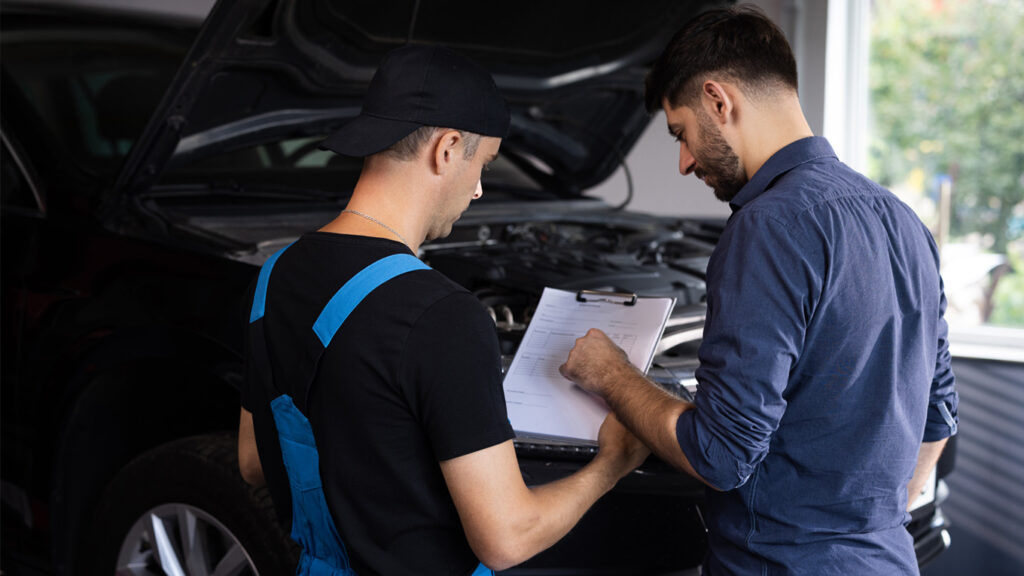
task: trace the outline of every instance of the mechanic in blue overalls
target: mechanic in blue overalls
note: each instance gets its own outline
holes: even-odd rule
[[[480,172],[495,159],[510,122],[507,107],[488,72],[465,58],[441,47],[408,46],[387,54],[370,84],[361,114],[323,142],[324,149],[366,160],[346,209],[320,230],[306,234],[265,262],[254,288],[240,426],[239,453],[242,474],[252,485],[266,482],[281,518],[291,518],[291,535],[303,548],[299,574],[486,574],[518,564],[560,540],[591,505],[645,458],[649,452],[611,415],[601,428],[599,455],[576,474],[549,484],[527,488],[518,467],[501,386],[500,354],[493,322],[472,294],[415,258],[421,243],[447,235],[472,199],[481,197]]]

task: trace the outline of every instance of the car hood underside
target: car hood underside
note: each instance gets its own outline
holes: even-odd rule
[[[567,0],[554,3],[417,0],[395,3],[389,10],[380,10],[376,2],[324,0],[240,0],[216,4],[160,106],[127,160],[115,188],[118,193],[136,194],[149,188],[168,165],[283,136],[324,136],[359,112],[362,95],[381,57],[389,50],[405,44],[443,44],[474,58],[491,72],[510,106],[513,123],[502,150],[536,168],[537,178],[566,195],[577,194],[610,176],[650,120],[642,104],[643,76],[673,32],[694,15],[718,2],[711,0],[654,0],[640,4],[607,0]]]

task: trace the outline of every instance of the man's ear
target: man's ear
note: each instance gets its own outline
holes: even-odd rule
[[[722,124],[726,123],[733,113],[735,105],[735,100],[729,86],[725,85],[714,80],[707,80],[702,84],[701,95],[701,103],[705,110],[713,119]]]
[[[441,135],[434,145],[433,154],[435,173],[440,175],[445,173],[452,164],[456,157],[463,136],[457,130],[445,130]]]

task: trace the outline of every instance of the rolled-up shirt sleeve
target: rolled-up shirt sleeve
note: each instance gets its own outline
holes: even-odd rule
[[[822,282],[814,269],[820,269],[820,250],[804,240],[806,234],[753,209],[736,212],[708,266],[707,316],[703,340],[699,353],[700,365],[696,374],[699,383],[694,409],[683,413],[675,426],[679,445],[696,472],[718,489],[727,490],[743,485],[767,453],[770,441],[786,410],[785,391],[791,370],[799,358],[807,327]]]
[[[932,381],[930,393],[928,411],[923,440],[925,442],[935,442],[955,435],[957,431],[958,419],[958,395],[955,388],[955,379],[951,366],[951,358],[948,344],[948,326],[944,319],[944,314],[946,307],[946,300],[943,289],[940,304],[938,327],[938,341],[935,373]]]

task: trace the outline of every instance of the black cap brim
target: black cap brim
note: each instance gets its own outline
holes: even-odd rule
[[[388,148],[421,127],[419,123],[389,119],[364,114],[360,114],[321,142],[319,149],[332,151],[339,154],[352,157],[366,157],[382,151]]]

